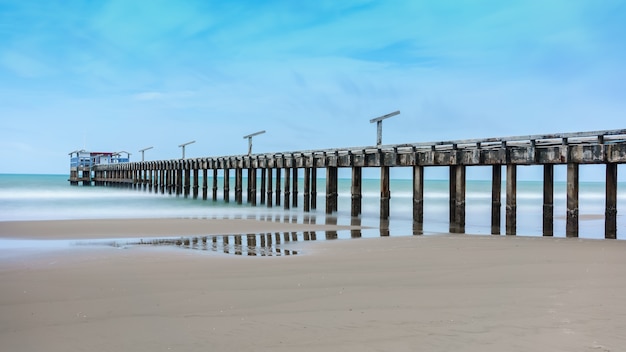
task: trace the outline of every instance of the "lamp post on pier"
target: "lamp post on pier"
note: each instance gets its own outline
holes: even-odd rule
[[[267,132],[264,130],[263,130],[245,136],[242,138],[246,139],[247,137],[248,141],[248,155],[251,155],[252,151],[252,137],[265,133]]]
[[[401,114],[400,113],[400,111],[397,111],[390,113],[370,120],[370,124],[376,122],[377,124],[377,141],[376,145],[379,146],[382,144],[382,121],[393,116]]]
[[[195,143],[195,139],[194,141],[189,141],[191,142],[184,143],[178,146],[182,148],[182,159],[185,159],[185,146],[186,146],[190,144]]]
[[[153,148],[152,146],[150,147],[149,147],[139,150],[140,153],[141,151],[142,157],[142,163],[144,160],[144,153],[145,151]]]

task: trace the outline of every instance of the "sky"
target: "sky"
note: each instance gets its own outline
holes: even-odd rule
[[[264,129],[268,132],[253,139],[253,152],[263,153],[374,145],[377,127],[368,120],[398,110],[402,113],[383,122],[383,144],[619,129],[626,127],[626,0],[465,0],[451,1],[429,0],[265,0],[149,0],[56,0],[42,1],[0,0],[0,173],[69,173],[69,151],[130,151],[132,161],[141,161],[140,149],[154,147],[144,153],[146,160],[181,158],[180,144],[196,140],[184,150],[187,158],[247,154],[245,135]]]

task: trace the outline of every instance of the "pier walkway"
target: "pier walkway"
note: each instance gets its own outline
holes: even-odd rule
[[[506,173],[505,234],[516,235],[516,198],[517,168],[521,165],[543,165],[543,236],[552,236],[554,217],[554,165],[567,165],[567,198],[566,237],[578,237],[579,211],[579,164],[606,164],[605,238],[616,238],[617,226],[617,164],[626,163],[626,130],[598,131],[476,139],[285,152],[183,159],[117,163],[82,166],[72,166],[69,179],[72,184],[140,188],[160,193],[208,198],[210,190],[212,199],[216,201],[219,188],[218,179],[222,178],[223,201],[230,201],[230,172],[235,174],[234,196],[237,203],[242,204],[245,189],[250,205],[282,206],[286,209],[298,206],[298,182],[302,171],[304,196],[302,207],[305,212],[317,208],[317,171],[324,168],[326,183],[325,210],[328,215],[337,211],[338,168],[350,168],[352,172],[351,195],[351,216],[358,217],[362,212],[362,168],[380,168],[380,219],[388,219],[390,211],[389,171],[391,167],[412,168],[413,182],[413,214],[414,232],[421,233],[424,217],[424,167],[449,167],[450,233],[465,233],[466,166],[490,166],[492,177],[491,234],[501,234],[502,168]],[[247,184],[244,188],[244,169],[247,173]],[[207,180],[212,180],[211,190]]]

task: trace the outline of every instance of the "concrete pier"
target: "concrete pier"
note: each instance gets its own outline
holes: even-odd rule
[[[361,216],[363,195],[362,186],[363,168],[376,168],[380,170],[380,224],[386,223],[391,213],[390,168],[412,168],[413,188],[413,212],[414,234],[422,233],[424,218],[424,172],[427,167],[447,167],[449,171],[449,230],[453,233],[465,233],[466,195],[466,166],[491,166],[491,234],[501,235],[502,167],[506,169],[505,235],[517,235],[517,166],[538,165],[543,166],[543,187],[542,236],[554,236],[554,165],[567,165],[567,214],[558,214],[566,217],[566,237],[579,237],[579,169],[590,164],[605,164],[606,171],[605,238],[617,238],[617,166],[626,162],[626,130],[599,131],[460,140],[305,151],[158,161],[93,164],[83,151],[70,153],[72,160],[69,182],[73,184],[135,188],[157,193],[199,197],[200,173],[202,178],[202,200],[208,200],[209,170],[212,170],[212,200],[217,200],[220,169],[223,180],[223,201],[230,202],[230,171],[235,170],[235,202],[243,204],[243,169],[247,170],[247,202],[253,206],[261,205],[288,209],[302,207],[305,212],[317,209],[317,191],[318,169],[325,171],[325,214],[331,214],[338,211],[338,169],[351,168],[350,213],[355,219]],[[300,174],[303,180],[303,196],[299,195]],[[260,168],[260,189],[256,182]]]

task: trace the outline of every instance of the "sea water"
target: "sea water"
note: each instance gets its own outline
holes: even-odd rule
[[[303,199],[303,179],[298,182],[298,206],[285,211],[282,193],[281,205],[270,208],[260,204],[260,190],[257,196],[257,207],[249,205],[245,197],[242,206],[234,203],[234,191],[231,187],[230,202],[223,201],[223,180],[219,178],[218,200],[212,201],[210,188],[207,200],[202,200],[202,188],[198,198],[161,194],[138,189],[88,186],[70,186],[67,175],[21,175],[5,174],[0,176],[0,228],[2,221],[21,220],[89,219],[120,218],[240,218],[296,222],[333,223],[340,225],[359,224],[366,227],[362,233],[363,237],[413,235],[412,218],[412,180],[393,178],[390,182],[391,197],[389,222],[384,224],[379,220],[380,206],[380,179],[362,179],[362,214],[356,222],[350,217],[351,181],[346,178],[338,179],[338,211],[330,217],[325,215],[325,180],[319,177],[317,185],[317,209],[305,214],[302,209]],[[605,185],[601,182],[581,182],[579,197],[579,237],[584,238],[604,238]],[[542,236],[543,185],[541,181],[518,181],[517,196],[517,236]],[[424,187],[424,218],[423,231],[424,235],[449,232],[449,185],[447,180],[426,180]],[[468,180],[466,187],[466,234],[491,234],[491,181],[480,181]],[[566,193],[566,183],[556,181],[554,188],[554,237],[565,237]],[[626,204],[626,184],[620,183],[618,187],[618,238],[626,238],[626,225],[621,214]],[[501,228],[504,234],[506,194],[504,181],[502,187]],[[208,184],[213,185],[210,178]]]

